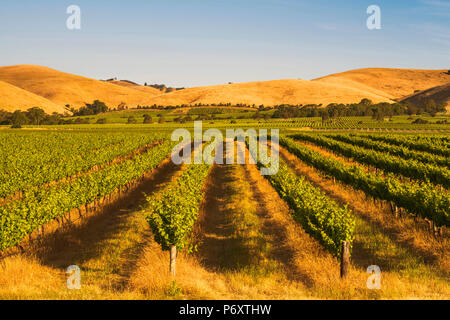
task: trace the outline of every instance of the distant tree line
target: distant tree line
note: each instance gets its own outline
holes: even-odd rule
[[[429,114],[433,116],[438,113],[447,111],[445,107],[437,104],[431,99],[422,102],[419,107],[409,102],[401,103],[374,103],[367,98],[358,103],[350,104],[341,104],[333,103],[326,106],[310,104],[306,105],[281,105],[270,107],[240,104],[234,106],[254,108],[258,111],[252,115],[241,115],[236,119],[252,118],[256,120],[262,119],[277,118],[321,117],[323,122],[336,118],[358,116],[369,116],[377,120],[382,121],[387,117],[399,115],[416,115]],[[96,118],[85,117],[87,116],[101,114],[109,111],[129,109],[124,102],[117,108],[111,110],[103,101],[96,100],[92,103],[84,106],[77,110],[67,105],[75,117],[79,116],[84,118],[68,118],[68,116],[55,113],[49,115],[42,109],[38,107],[31,108],[26,111],[19,111],[9,112],[0,110],[0,125],[12,125],[12,127],[19,128],[23,125],[44,125],[87,124]],[[144,107],[140,106],[136,109],[149,109],[170,110],[185,107],[197,108],[197,110],[191,110],[187,116],[174,118],[174,122],[183,123],[195,120],[205,120],[234,119],[231,115],[227,117],[217,117],[221,110],[218,106],[232,106],[232,103],[224,103],[208,105],[198,103],[193,106],[189,105],[173,106],[162,106]],[[133,116],[128,117],[128,123],[154,123],[151,115],[145,114],[144,119],[139,121]],[[107,124],[107,118],[97,118],[96,124]],[[166,120],[161,113],[157,122],[163,124]],[[263,112],[273,110],[272,116]],[[208,106],[216,108],[203,108]]]
[[[27,110],[28,111],[23,111],[17,110],[13,112],[9,112],[0,110],[0,125],[10,125],[15,128],[19,128],[24,125],[46,125],[59,124],[63,116],[59,114],[55,113],[51,115],[46,114],[44,110],[38,107],[34,107]]]
[[[369,116],[375,119],[381,120],[387,117],[391,117],[397,115],[410,115],[427,113],[431,115],[434,115],[439,112],[445,112],[446,110],[444,106],[437,105],[433,100],[426,101],[421,108],[417,107],[410,103],[388,103],[386,102],[374,104],[370,99],[363,99],[360,103],[348,104],[341,104],[333,103],[323,108],[318,105],[297,106],[285,105],[276,106],[272,117],[277,118],[317,117],[322,117],[323,121],[330,119],[342,117],[363,116]]]

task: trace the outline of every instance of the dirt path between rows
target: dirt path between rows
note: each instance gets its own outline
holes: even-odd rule
[[[230,194],[230,190],[228,184],[232,182],[231,171],[233,170],[232,166],[224,165],[214,165],[211,170],[209,178],[205,185],[205,194],[199,218],[195,232],[200,243],[198,251],[198,255],[206,269],[215,271],[234,268],[236,265],[235,261],[230,261],[229,257],[229,253],[236,250],[239,250],[237,242],[232,239],[232,234],[233,230],[227,218],[227,198]]]
[[[243,174],[242,178],[249,185],[251,192],[249,199],[254,205],[254,211],[257,217],[263,239],[258,239],[262,242],[256,245],[264,253],[256,252],[262,259],[256,264],[275,266],[275,272],[282,275],[283,280],[279,280],[289,291],[289,286],[298,290],[300,286],[303,291],[299,299],[314,295],[313,291],[307,294],[308,290],[320,284],[328,285],[339,280],[339,265],[335,259],[302,229],[300,225],[294,221],[290,215],[290,209],[266,179],[261,174],[256,165],[244,165],[240,167],[228,165],[216,165],[211,172],[204,200],[204,204],[199,219],[199,229],[197,233],[201,236],[199,249],[197,256],[202,265],[209,271],[218,273],[237,272],[254,267],[255,261],[251,259],[246,259],[243,244],[233,236],[233,227],[230,223],[229,216],[233,214],[227,205],[230,200],[230,189],[227,185],[234,182],[232,176],[237,170]]]
[[[166,159],[158,167],[153,170],[152,174],[141,182],[138,187],[114,202],[105,206],[95,215],[88,218],[79,225],[50,236],[41,243],[39,250],[34,254],[42,264],[55,268],[64,269],[71,265],[79,265],[86,274],[99,272],[112,277],[108,280],[111,286],[122,290],[126,285],[127,279],[133,271],[143,249],[151,239],[151,232],[147,225],[130,218],[130,213],[136,211],[145,199],[145,196],[158,190],[172,179],[182,167],[174,165],[170,159]],[[128,235],[127,243],[123,245],[118,244],[122,239],[116,239],[117,235],[127,235],[127,231],[134,234]],[[116,249],[119,256],[111,258],[111,253],[107,254],[112,244]]]
[[[448,237],[443,237],[438,239],[431,235],[424,227],[412,218],[407,216],[396,219],[390,211],[389,206],[382,201],[375,202],[365,197],[364,192],[355,190],[349,186],[338,183],[320,173],[321,172],[303,162],[284,148],[280,146],[280,155],[294,170],[299,175],[305,176],[311,183],[320,188],[331,198],[343,205],[348,205],[356,214],[391,238],[394,242],[424,259],[427,263],[438,265],[444,272],[448,273],[450,266],[448,260],[449,252]],[[319,152],[323,155],[328,157],[332,155],[322,150],[315,148],[314,150]],[[370,255],[360,263],[363,265],[370,263]]]

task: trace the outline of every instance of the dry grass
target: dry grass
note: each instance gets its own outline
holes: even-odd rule
[[[65,111],[64,107],[56,104],[51,101],[44,98],[38,95],[32,93],[10,84],[2,81],[0,81],[0,105],[2,110],[9,111],[21,110],[23,111],[33,107],[38,106],[42,107],[46,112],[50,114],[56,112],[63,114]]]
[[[364,91],[358,88],[339,85],[303,80],[288,79],[290,80],[277,80],[271,81],[242,83],[190,88],[156,97],[152,99],[150,104],[165,105],[174,105],[202,103],[209,104],[221,102],[229,102],[235,104],[241,103],[261,105],[298,104],[322,104],[326,105],[333,102],[344,103],[352,103],[359,102],[364,98],[368,98],[375,102],[391,101],[389,99],[371,92]]]
[[[142,195],[123,200],[111,212],[92,217],[83,224],[59,234],[54,240],[42,243],[43,247],[34,254],[6,258],[0,265],[0,299],[285,299],[446,299],[450,298],[448,277],[442,274],[442,260],[427,261],[419,251],[419,242],[415,247],[408,247],[397,238],[398,232],[415,233],[418,238],[424,237],[420,230],[410,231],[409,220],[391,221],[371,202],[361,198],[359,194],[338,184],[333,184],[281,148],[282,155],[297,172],[304,175],[338,201],[346,201],[357,215],[357,234],[349,277],[345,280],[339,279],[339,262],[303,230],[291,217],[289,208],[254,165],[214,165],[205,188],[206,192],[194,238],[200,249],[194,254],[181,253],[178,257],[176,282],[172,281],[169,271],[169,252],[163,252],[153,237],[143,214],[136,206],[142,199]],[[74,264],[82,268],[82,290],[76,291],[66,289],[65,267]],[[368,290],[366,268],[372,264],[378,264],[382,270],[382,290]],[[147,192],[155,191],[176,178],[181,170],[160,171],[154,183],[146,188]],[[423,242],[430,241],[437,246],[438,239],[422,238]],[[423,247],[424,252],[431,249]],[[395,226],[390,229],[389,223]]]
[[[392,213],[390,205],[385,201],[374,201],[367,198],[364,192],[356,190],[346,185],[336,182],[330,183],[331,179],[324,176],[318,171],[300,161],[298,158],[291,154],[285,148],[280,148],[282,156],[296,169],[297,173],[307,176],[309,180],[326,191],[330,196],[343,204],[348,204],[355,212],[383,230],[401,245],[412,250],[423,259],[438,266],[442,271],[450,276],[450,240],[446,232],[443,237],[435,237],[428,229],[428,225],[422,218],[415,219],[406,213],[400,218],[396,219]],[[317,146],[308,143],[298,142],[313,149],[326,157],[335,159],[350,164],[358,164],[337,155],[329,151]]]
[[[203,299],[306,299],[311,297],[302,282],[289,277],[289,260],[276,251],[280,245],[275,238],[276,229],[268,230],[271,226],[265,217],[266,213],[255,197],[253,189],[253,181],[249,183],[245,168],[241,166],[218,166],[213,168],[207,184],[205,197],[195,233],[195,238],[199,248],[197,253],[191,256],[183,254],[177,261],[177,269],[176,284],[180,291],[174,293],[170,286],[171,280],[168,268],[169,254],[161,252],[157,245],[151,245],[145,253],[145,258],[140,261],[138,270],[131,282],[136,289],[151,297],[164,298]]]
[[[111,108],[117,107],[121,102],[125,102],[129,107],[136,107],[138,104],[143,105],[147,105],[148,100],[156,95],[149,92],[145,92],[101,81],[57,71],[46,67],[31,65],[19,65],[17,66],[0,67],[0,81],[3,81],[47,99],[62,107],[68,104],[76,108],[83,106],[87,103],[91,103],[97,99],[103,101]]]
[[[316,82],[332,84],[366,89],[367,91],[377,93],[390,99],[400,99],[412,94],[417,90],[424,90],[441,85],[447,84],[450,80],[450,76],[445,73],[449,70],[429,70],[407,69],[371,68],[358,69],[336,74],[329,75],[315,80]]]
[[[418,105],[422,103],[428,99],[434,100],[436,104],[443,105],[447,107],[447,111],[450,111],[450,83],[444,85],[431,88],[420,92],[411,96],[410,96],[403,100],[407,102],[412,102],[413,104]]]
[[[139,105],[175,105],[200,103],[210,104],[224,102],[236,104],[241,103],[261,105],[304,104],[355,103],[367,98],[375,102],[390,102],[394,99],[399,99],[413,94],[415,90],[423,90],[449,83],[449,76],[442,70],[382,69],[383,68],[360,69],[332,75],[312,81],[291,79],[210,86],[192,88],[165,94],[154,88],[141,86],[121,81],[105,82],[61,72],[41,66],[27,65],[0,67],[0,80],[27,91],[41,97],[41,100],[28,94],[28,100],[22,99],[16,89],[10,88],[9,100],[3,99],[5,107],[16,105],[23,108],[33,102],[35,105],[61,112],[54,104],[61,108],[67,104],[77,108],[96,99],[103,101],[111,108],[117,107],[121,102],[125,102],[130,108]]]
[[[299,175],[303,175],[314,184],[322,189],[333,199],[343,204],[347,204],[357,216],[356,236],[352,258],[355,270],[363,278],[364,269],[373,264],[378,265],[382,268],[383,290],[369,292],[366,298],[413,299],[448,299],[450,295],[450,285],[448,278],[449,243],[447,238],[437,239],[411,218],[406,216],[396,220],[386,207],[367,199],[364,194],[349,187],[338,183],[333,183],[331,179],[322,175],[318,171],[304,163],[281,147],[280,152],[283,159],[289,163]]]
[[[132,89],[137,90],[148,93],[152,95],[159,95],[163,94],[161,91],[155,88],[149,86],[145,86],[129,83],[131,82],[123,81],[119,81],[115,80],[113,81],[109,81],[107,82],[113,84]]]
[[[167,105],[191,104],[200,102],[205,103],[214,103],[223,102],[272,105],[287,104],[308,104],[353,103],[360,102],[364,97],[376,102],[391,102],[395,99],[399,99],[413,94],[415,90],[423,90],[448,83],[450,76],[445,74],[446,70],[424,70],[402,69],[372,68],[368,69],[360,69],[331,75],[311,81],[293,79],[231,84],[191,88],[152,98],[152,103]]]
[[[136,263],[141,256],[143,250],[151,240],[151,233],[144,217],[138,209],[138,205],[144,200],[143,192],[150,193],[155,191],[167,184],[179,174],[179,167],[175,166],[169,161],[165,161],[162,165],[137,188],[133,190],[88,218],[69,228],[50,234],[42,240],[39,246],[26,248],[28,253],[4,259],[0,273],[3,288],[0,292],[0,298],[11,299],[138,299],[145,298],[137,291],[128,290],[129,278],[136,268]],[[71,265],[78,265],[82,271],[82,290],[67,290],[65,283],[65,269]],[[10,274],[21,273],[23,269],[40,276],[25,279],[22,286],[17,290],[19,277],[10,277]]]

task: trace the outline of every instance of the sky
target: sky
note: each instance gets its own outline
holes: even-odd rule
[[[0,5],[0,65],[34,64],[46,66],[62,71],[97,79],[114,78],[182,87],[280,79],[311,79],[356,68],[377,67],[432,69],[450,69],[450,0],[343,0],[339,1],[321,0],[154,0],[70,0],[1,0]],[[78,5],[81,10],[81,30],[70,30],[66,27],[67,9],[71,5]],[[365,24],[369,16],[366,11],[370,5],[378,5],[381,10],[381,30],[369,30]]]

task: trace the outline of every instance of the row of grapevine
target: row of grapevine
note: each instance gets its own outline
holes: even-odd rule
[[[171,184],[163,190],[147,198],[147,206],[145,210],[146,218],[153,232],[155,241],[160,244],[163,250],[171,250],[170,270],[175,277],[175,262],[177,251],[185,248],[189,240],[188,236],[191,232],[194,225],[198,217],[200,204],[203,198],[203,186],[212,165],[204,164],[192,164]]]
[[[362,190],[367,195],[377,199],[389,201],[393,202],[396,206],[401,207],[412,213],[431,220],[438,226],[450,226],[450,197],[448,192],[439,192],[432,184],[425,182],[413,182],[405,183],[400,181],[394,176],[390,174],[383,176],[379,174],[373,174],[365,172],[362,168],[356,165],[348,165],[338,160],[328,157],[324,157],[319,153],[306,147],[287,137],[280,137],[280,144],[285,147],[288,151],[296,155],[299,159],[325,173],[344,183],[349,185],[358,190]]]
[[[174,143],[167,141],[149,150],[123,162],[115,163],[100,170],[81,176],[73,181],[61,183],[57,186],[28,190],[24,194],[22,199],[10,202],[0,207],[0,251],[15,245],[27,236],[45,224],[73,210],[94,202],[121,189],[142,176],[146,172],[154,168],[171,153]]]
[[[293,218],[302,225],[307,232],[316,239],[335,256],[340,257],[341,253],[341,245],[342,241],[346,241],[352,244],[354,237],[355,219],[350,210],[345,207],[341,207],[335,202],[329,198],[319,189],[314,187],[303,177],[298,177],[289,169],[285,163],[280,163],[279,172],[275,175],[267,176],[273,186],[287,203],[293,211]]]
[[[398,135],[391,135],[388,134],[384,135],[367,135],[366,137],[375,141],[380,141],[399,146],[407,147],[413,150],[428,152],[434,154],[443,156],[448,157],[450,156],[450,148],[444,146],[440,144],[436,144],[431,141],[427,139],[419,139],[421,140],[415,139],[413,140],[409,137]]]
[[[415,160],[407,160],[381,152],[366,149],[342,142],[331,139],[321,135],[300,134],[290,136],[297,140],[309,141],[315,144],[326,148],[364,164],[371,165],[384,171],[402,175],[409,178],[420,180],[429,181],[433,183],[440,184],[446,188],[450,187],[450,172],[448,169],[428,164],[425,164]]]
[[[450,169],[450,158],[419,151],[415,151],[403,146],[398,146],[389,144],[382,142],[376,142],[368,138],[360,137],[359,135],[349,134],[327,134],[326,137],[339,141],[359,146],[361,147],[391,154],[391,155],[398,156],[402,158],[407,160],[412,159],[424,163],[435,165],[443,165]]]
[[[351,212],[346,206],[342,207],[330,198],[318,188],[315,187],[303,177],[298,177],[286,164],[282,159],[271,158],[259,159],[256,154],[252,154],[253,158],[258,160],[258,165],[268,164],[271,161],[278,161],[278,171],[274,174],[266,177],[277,191],[282,199],[286,201],[289,206],[293,211],[293,218],[302,225],[303,229],[322,244],[328,251],[337,257],[341,257],[342,252],[341,247],[343,241],[348,242],[351,249],[354,238],[355,224],[355,218]],[[262,144],[258,148],[265,148]],[[267,151],[262,154],[267,156]]]
[[[32,145],[32,139],[27,144],[32,151],[23,155],[15,153],[13,149],[23,140],[17,137],[18,140],[10,139],[11,145],[2,149],[3,155],[3,165],[0,169],[0,198],[4,198],[16,192],[23,192],[31,188],[70,177],[79,173],[108,162],[118,157],[126,155],[141,147],[162,139],[163,135],[114,134],[108,138],[101,136],[96,139],[86,135],[74,135],[70,141],[67,137],[56,136],[56,139],[50,137],[40,141],[34,141],[39,145]],[[57,139],[64,141],[63,145],[56,143]],[[73,145],[78,146],[77,150],[73,150]],[[88,141],[83,141],[82,138],[88,138]],[[92,142],[92,146],[85,146]]]

